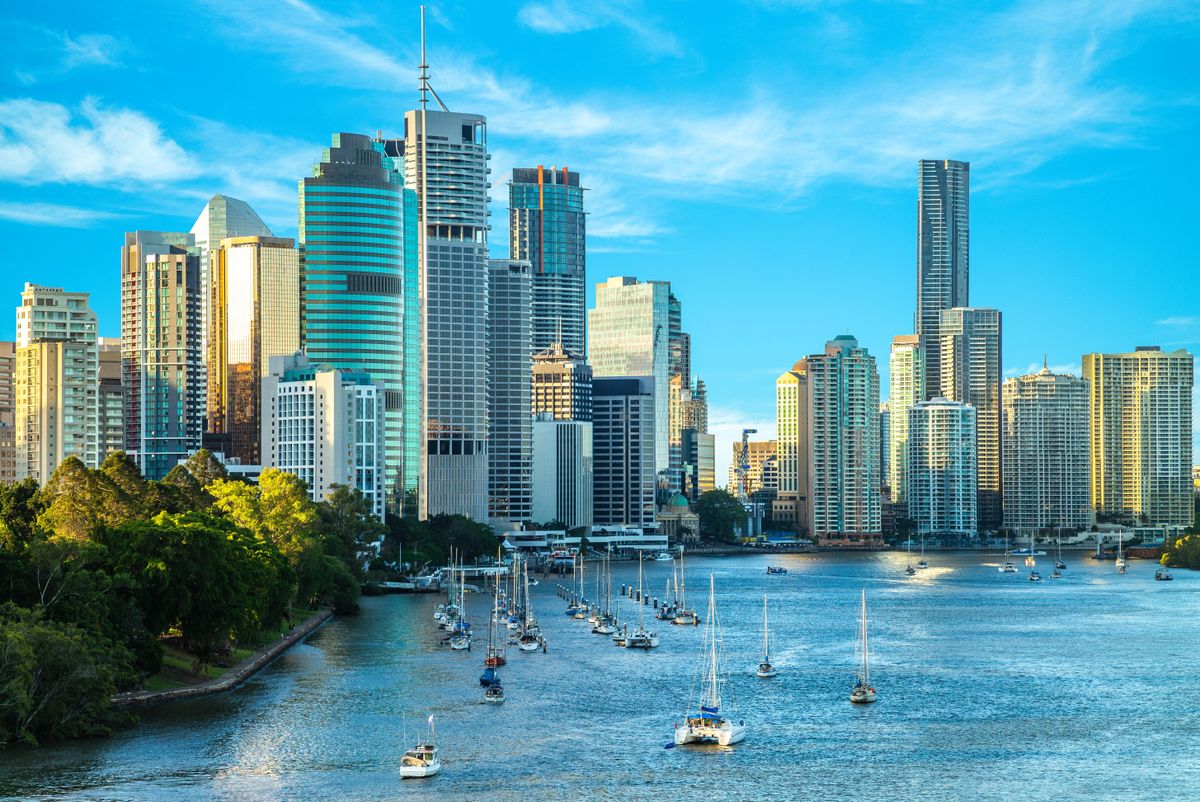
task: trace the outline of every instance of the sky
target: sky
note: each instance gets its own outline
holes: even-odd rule
[[[912,332],[916,277],[916,183],[919,158],[957,159],[971,162],[971,304],[1002,310],[1004,373],[1016,376],[1042,366],[1078,373],[1082,354],[1151,344],[1200,352],[1199,203],[1200,0],[1065,0],[977,3],[812,0],[452,2],[429,5],[428,48],[432,84],[451,109],[487,115],[493,183],[490,247],[496,257],[507,254],[507,180],[514,166],[564,165],[581,173],[587,192],[589,284],[616,274],[671,281],[692,338],[694,371],[710,388],[710,428],[717,434],[718,483],[723,485],[731,444],[745,425],[774,436],[774,378],[838,334],[853,333],[879,360],[882,398],[887,396],[887,355],[892,336]],[[119,335],[119,251],[124,230],[188,230],[209,196],[219,192],[248,201],[279,236],[296,236],[296,187],[336,131],[397,135],[418,98],[419,16],[417,4],[313,0],[230,0],[103,4],[53,1],[7,5],[0,17],[0,292],[15,308],[24,281],[91,292],[103,336]],[[12,338],[16,316],[0,316],[0,338]]]

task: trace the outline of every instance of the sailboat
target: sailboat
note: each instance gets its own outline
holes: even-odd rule
[[[565,614],[572,617],[579,611],[578,595],[576,594],[577,580],[576,557],[572,554],[572,590],[568,605],[565,611]]]
[[[721,634],[715,604],[715,579],[710,573],[710,593],[707,623],[705,630],[701,674],[701,699],[697,711],[686,713],[682,724],[676,722],[674,734],[674,744],[712,743],[728,747],[745,739],[747,728],[744,720],[735,721],[722,711],[721,689],[725,682],[720,673]]]
[[[1055,572],[1067,569],[1067,564],[1062,560],[1061,553],[1061,529],[1058,533],[1056,540],[1056,553]]]
[[[577,620],[583,620],[587,618],[588,612],[588,605],[585,595],[585,553],[581,550],[579,557],[578,593],[575,613],[572,617]]]
[[[521,633],[518,643],[519,650],[527,652],[536,651],[539,647],[546,651],[546,642],[539,625],[533,613],[532,598],[529,593],[528,563],[522,560],[522,568],[524,605],[523,609],[524,615]]]
[[[399,770],[400,779],[432,777],[440,772],[441,766],[436,745],[436,739],[433,715],[428,717],[429,733],[429,738],[423,741],[419,741],[414,747],[404,752],[401,758]]]
[[[1116,562],[1116,572],[1119,574],[1126,574],[1127,564],[1123,554],[1123,535],[1119,533],[1118,536],[1118,546]]]
[[[498,671],[497,671],[492,682],[485,688],[484,695],[484,702],[490,704],[503,704],[506,699],[505,692],[500,679]]]
[[[650,649],[659,646],[659,637],[655,632],[646,630],[644,624],[644,603],[638,603],[638,623],[637,628],[626,636],[623,645],[627,648]],[[638,599],[643,599],[643,583],[642,556],[639,551]]]
[[[921,537],[921,558],[916,565],[916,569],[923,570],[928,568],[928,563],[925,558],[925,539],[923,534]]]
[[[870,681],[869,664],[869,652],[866,610],[865,587],[862,591],[860,617],[857,650],[861,656],[861,665],[858,672],[856,683],[850,694],[849,698],[852,703],[860,704],[873,703],[876,699],[876,692]]]
[[[497,625],[500,618],[507,609],[507,605],[502,606],[501,602],[499,576],[496,577],[494,605],[489,624],[488,639],[484,662],[487,667],[498,667],[506,664],[506,660],[502,638],[497,638]]]
[[[1004,560],[998,568],[998,571],[1002,573],[1015,573],[1017,570],[1009,558],[1009,547],[1008,536],[1006,532],[1005,539],[1005,543]]]
[[[778,673],[770,661],[769,654],[769,634],[767,597],[764,594],[763,605],[763,627],[764,643],[763,658],[756,670],[756,675],[761,678],[770,678],[775,677]]]
[[[689,609],[686,604],[686,575],[684,567],[684,560],[683,549],[681,545],[679,557],[680,579],[679,593],[677,605],[678,611],[676,616],[673,620],[673,624],[680,625],[691,625],[695,626],[699,624],[699,619],[694,609]]]
[[[608,555],[606,553],[602,569],[602,577],[601,588],[598,594],[601,600],[601,610],[591,630],[593,634],[610,635],[616,633],[615,617],[612,611],[612,586],[611,567]]]
[[[906,559],[906,564],[905,573],[910,576],[914,575],[916,571],[911,562],[911,536],[905,541]]]

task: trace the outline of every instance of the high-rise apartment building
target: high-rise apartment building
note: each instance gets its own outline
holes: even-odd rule
[[[498,259],[489,261],[488,338],[488,385],[490,438],[489,449],[489,519],[497,526],[513,525],[531,518],[532,425],[531,408],[532,276],[529,261]]]
[[[207,413],[205,446],[248,465],[261,465],[261,381],[269,370],[269,357],[294,354],[300,347],[300,272],[298,255],[292,239],[256,236],[224,238],[211,252],[208,290]]]
[[[99,376],[98,397],[98,458],[101,463],[111,454],[124,451],[124,410],[125,402],[121,376],[121,338],[98,338]]]
[[[890,488],[888,484],[890,475],[890,450],[889,445],[890,441],[891,423],[890,403],[886,401],[880,402],[879,415],[880,447],[880,479],[886,489],[884,501],[890,498]]]
[[[580,354],[568,351],[558,342],[535,354],[532,363],[532,411],[534,415],[547,413],[557,420],[591,421],[592,411],[592,369]]]
[[[810,478],[810,427],[808,361],[801,359],[776,379],[776,414],[777,418],[776,465],[778,480],[778,494],[772,505],[771,517],[778,523],[793,524],[797,532],[808,532],[810,528],[809,503],[812,488]]]
[[[611,377],[648,376],[653,383],[652,393],[655,406],[655,437],[654,460],[656,472],[664,474],[670,467],[669,451],[670,429],[669,403],[670,355],[670,283],[658,281],[640,282],[634,277],[612,277],[596,286],[596,306],[588,311],[589,360],[596,378]]]
[[[1090,495],[1090,436],[1088,408],[1089,384],[1082,378],[1067,374],[1054,374],[1045,365],[1039,373],[1006,379],[1003,386],[1003,504],[1004,526],[1020,536],[1032,535],[1049,528],[1086,529],[1093,523]]]
[[[1191,484],[1193,355],[1182,349],[1166,353],[1156,346],[1144,346],[1132,352],[1108,354],[1092,353],[1083,355],[1083,378],[1089,382],[1091,502],[1098,519],[1127,521],[1152,525],[1189,525],[1194,521]]]
[[[941,398],[914,403],[908,410],[907,478],[908,488],[906,505],[907,515],[915,524],[918,535],[973,537],[977,534],[977,515],[975,411],[970,405]]]
[[[655,467],[656,429],[655,379],[648,377],[597,377],[593,384],[593,524],[650,528],[655,522],[656,472]]]
[[[881,529],[881,499],[879,475],[879,432],[878,427],[879,381],[874,358],[852,336],[842,335],[827,343],[824,353],[807,357],[807,364],[809,501],[808,518],[813,536],[830,545],[857,547],[879,545]]]
[[[125,234],[121,270],[122,381],[125,389],[125,450],[148,479],[158,480],[201,446],[205,414],[205,378],[202,348],[201,293],[198,249],[191,233],[140,231]]]
[[[405,185],[416,192],[420,229],[422,360],[424,419],[422,514],[460,513],[481,521],[488,517],[488,400],[487,396],[488,244],[488,160],[485,118],[479,115],[421,109],[405,112],[405,140],[393,143],[404,160]]]
[[[532,265],[533,313],[533,347],[535,352],[545,351],[558,342],[567,352],[586,356],[586,221],[580,175],[565,168],[535,168],[515,168],[509,185],[510,253],[514,259],[528,260]]]
[[[940,385],[942,375],[940,341],[943,310],[969,306],[969,166],[967,162],[947,160],[919,160],[919,175],[917,249],[917,302],[915,328],[925,361],[926,399],[946,394]]]
[[[1002,501],[1003,485],[1001,406],[1002,380],[1002,324],[1000,311],[988,308],[954,308],[943,311],[940,326],[940,345],[941,393],[945,398],[970,404],[976,411],[977,454],[978,524],[980,530],[993,531],[1003,525]]]
[[[555,418],[549,413],[539,413],[532,424],[533,438],[532,483],[532,519],[539,522],[561,521],[569,529],[593,524],[593,440],[592,423],[588,421]]]
[[[0,484],[10,483],[16,480],[15,423],[15,409],[14,378],[16,357],[15,350],[15,343],[11,341],[0,341]]]
[[[924,350],[917,335],[901,335],[895,337],[891,346],[889,369],[889,405],[890,415],[888,439],[881,441],[881,446],[889,452],[888,464],[890,472],[887,479],[892,501],[902,505],[906,498],[907,445],[908,439],[908,409],[916,403],[925,400],[925,367]]]
[[[374,515],[383,520],[387,491],[384,480],[386,421],[382,385],[364,371],[346,371],[313,364],[302,352],[290,355],[269,357],[268,374],[261,383],[263,419],[260,447],[264,468],[275,468],[294,474],[306,482],[312,501],[324,500],[336,484],[357,488],[364,494]]]
[[[418,343],[415,314],[417,287],[417,225],[414,193],[405,189],[404,166],[393,143],[374,140],[361,134],[337,133],[310,175],[299,182],[299,238],[302,250],[303,302],[303,346],[312,363],[341,370],[365,372],[382,386],[386,422],[383,490],[390,510],[399,511],[406,495],[415,491],[418,480],[417,452],[420,444]]]

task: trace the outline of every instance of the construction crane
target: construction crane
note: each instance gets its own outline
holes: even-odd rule
[[[749,438],[751,434],[757,433],[758,429],[748,428],[742,430],[742,440],[737,471],[739,478],[739,500],[746,504],[750,499],[750,492],[749,485],[750,481]]]

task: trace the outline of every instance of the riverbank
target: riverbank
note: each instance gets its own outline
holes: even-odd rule
[[[143,690],[120,693],[112,696],[112,705],[120,707],[141,707],[185,699],[190,699],[231,690],[262,669],[289,648],[305,639],[333,616],[333,610],[325,609],[317,612],[285,634],[246,657],[218,677],[196,684],[161,690]]]

